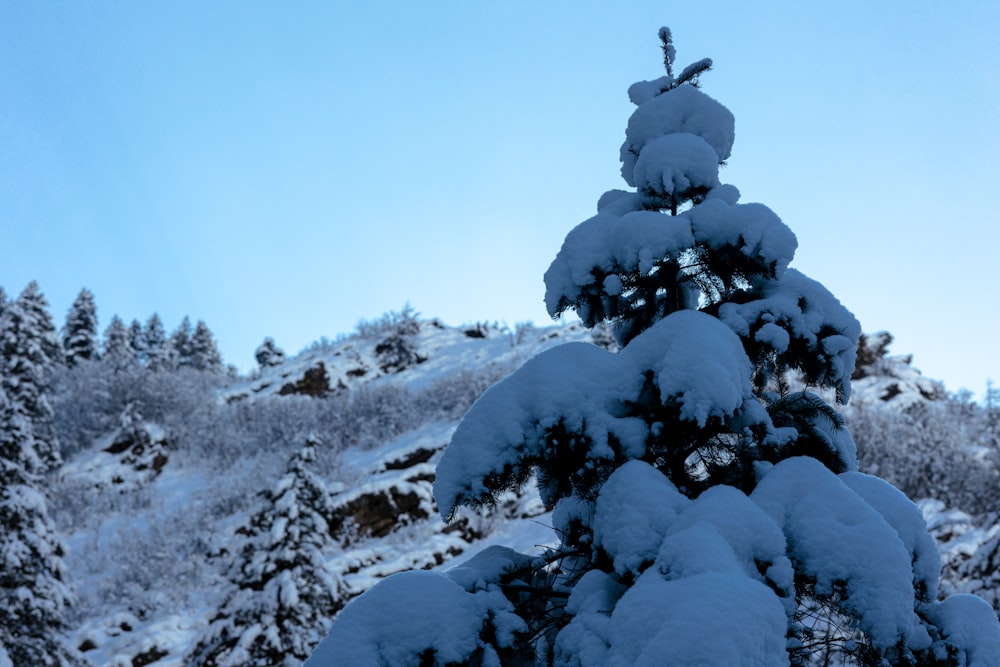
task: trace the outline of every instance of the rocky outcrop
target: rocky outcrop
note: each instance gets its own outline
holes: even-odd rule
[[[367,484],[358,490],[335,499],[335,510],[329,521],[332,534],[343,542],[349,543],[360,537],[367,538],[385,537],[399,526],[406,525],[429,518],[434,511],[431,484],[425,480],[412,481],[397,479]]]
[[[279,395],[299,394],[319,398],[326,396],[331,391],[329,376],[324,363],[320,361],[305,371],[300,379],[284,384],[278,391]]]
[[[923,402],[942,400],[948,395],[943,384],[925,377],[912,365],[912,355],[889,355],[889,348],[894,338],[889,332],[882,331],[872,334],[862,334],[859,340],[856,365],[852,378],[852,405],[874,402],[891,403],[895,406],[904,409]]]

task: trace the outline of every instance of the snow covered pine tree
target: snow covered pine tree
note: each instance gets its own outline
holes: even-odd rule
[[[190,366],[200,371],[218,373],[222,372],[222,358],[219,352],[213,335],[205,323],[199,320],[196,325],[190,340]]]
[[[62,561],[63,548],[54,525],[47,512],[47,503],[43,492],[40,471],[44,466],[34,450],[30,422],[22,416],[0,387],[0,527],[0,648],[0,656],[5,651],[13,667],[29,667],[87,665],[87,661],[66,644],[63,636],[67,629],[63,616],[74,598],[65,581],[65,568]]]
[[[81,360],[96,360],[98,356],[98,327],[95,302],[93,294],[84,287],[68,311],[66,322],[62,332],[62,343],[66,364],[73,367]]]
[[[74,598],[65,581],[62,544],[47,511],[47,502],[43,490],[44,473],[59,462],[58,447],[51,426],[51,410],[46,400],[47,376],[58,347],[44,298],[32,282],[17,301],[6,305],[0,293],[0,410],[0,663],[20,667],[64,667],[90,664],[64,642],[66,627],[64,614]]]
[[[62,358],[62,351],[51,316],[48,311],[48,302],[33,280],[15,300],[5,304],[0,322],[0,384],[9,399],[22,416],[28,420],[34,440],[34,448],[44,466],[43,473],[57,468],[61,463],[61,455],[53,424],[53,413],[47,397],[52,369]]]
[[[271,490],[264,493],[266,503],[239,532],[245,536],[245,541],[230,569],[229,578],[237,587],[221,607],[187,662],[192,667],[299,667],[329,625],[331,617],[341,608],[344,595],[341,581],[326,570],[322,551],[332,540],[327,518],[332,512],[329,492],[323,482],[310,468],[316,459],[317,440],[310,438],[302,449],[291,458],[286,473]]]
[[[636,192],[610,191],[600,198],[597,215],[572,230],[545,276],[547,308],[554,315],[573,308],[588,325],[611,322],[623,347],[619,355],[585,343],[570,343],[543,353],[486,392],[464,417],[437,469],[435,497],[446,518],[460,505],[482,506],[535,477],[561,543],[542,559],[494,546],[449,572],[410,572],[387,578],[346,607],[307,667],[541,664],[589,667],[608,665],[1000,665],[1000,627],[990,607],[979,598],[960,595],[937,601],[940,559],[918,509],[900,492],[881,479],[857,472],[854,443],[837,412],[817,393],[789,390],[785,377],[797,372],[806,386],[830,390],[840,403],[848,399],[860,327],[855,319],[823,286],[789,267],[797,239],[772,211],[760,204],[739,204],[736,187],[719,183],[718,166],[729,157],[734,135],[733,115],[697,87],[712,61],[700,60],[675,75],[671,32],[660,30],[667,75],[631,86],[629,96],[636,105],[621,152],[623,178]]]
[[[148,320],[144,328],[142,337],[146,364],[147,368],[153,371],[159,371],[169,367],[170,353],[168,346],[168,340],[162,322],[157,314],[153,313]]]
[[[137,365],[137,356],[131,340],[130,331],[118,315],[114,315],[105,330],[104,337],[103,351],[101,357],[102,361],[117,372],[121,372],[133,368]]]

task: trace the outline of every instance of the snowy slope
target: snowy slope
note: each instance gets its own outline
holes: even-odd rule
[[[248,518],[247,511],[204,519],[214,488],[238,485],[247,470],[236,461],[225,477],[213,476],[179,456],[153,467],[140,456],[168,438],[157,424],[141,421],[108,434],[63,466],[58,493],[100,492],[99,516],[79,523],[67,535],[69,578],[75,585],[83,608],[102,612],[81,620],[71,640],[96,665],[133,665],[180,666],[203,632],[230,584],[223,577],[226,545]],[[552,540],[538,495],[512,496],[491,516],[465,513],[449,526],[442,521],[430,495],[435,466],[458,421],[429,421],[377,447],[342,451],[329,484],[339,521],[336,546],[328,552],[328,569],[341,575],[352,595],[360,594],[384,576],[407,569],[445,567],[499,539],[527,551]],[[405,337],[414,354],[406,367],[388,366],[378,347],[392,331],[317,345],[282,364],[237,381],[218,391],[220,404],[285,401],[289,395],[342,396],[388,383],[414,393],[461,373],[482,373],[500,378],[541,351],[565,342],[591,340],[591,333],[578,324],[540,328],[522,326],[512,330],[496,325],[449,327],[436,320],[420,321],[416,331]],[[253,471],[266,478],[277,479],[283,470]],[[176,544],[199,545],[175,554]],[[134,601],[142,587],[143,604]]]
[[[223,575],[235,531],[249,519],[250,509],[217,506],[217,488],[244,488],[247,474],[274,481],[283,474],[280,459],[268,470],[247,469],[251,463],[236,461],[221,474],[207,472],[195,462],[176,455],[151,466],[151,444],[170,440],[158,425],[136,419],[106,436],[65,465],[57,493],[77,493],[86,488],[104,488],[90,518],[70,526],[67,536],[69,574],[86,612],[71,640],[97,665],[180,667],[232,586]],[[384,443],[340,452],[325,481],[334,496],[334,542],[325,555],[328,569],[342,577],[350,596],[358,595],[386,576],[403,570],[452,568],[490,544],[503,544],[530,555],[555,542],[548,516],[533,487],[503,500],[492,514],[462,511],[450,525],[441,520],[430,493],[436,464],[457,426],[457,420],[429,419]],[[230,383],[218,392],[219,405],[245,405],[253,409],[290,398],[321,401],[389,385],[415,394],[467,372],[499,379],[542,351],[570,341],[593,341],[593,334],[578,323],[541,328],[522,326],[513,330],[495,325],[449,327],[436,320],[422,320],[402,327],[394,326],[316,345],[283,363]],[[883,406],[894,411],[945,395],[942,386],[921,376],[905,358],[888,356],[883,348],[855,381],[852,403]],[[959,526],[962,534],[947,533],[952,551],[980,544],[990,535]],[[945,508],[925,502],[924,509],[931,522],[956,524]]]

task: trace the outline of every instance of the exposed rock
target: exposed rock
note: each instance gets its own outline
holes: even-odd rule
[[[487,337],[488,330],[486,326],[480,323],[477,323],[474,328],[470,328],[463,330],[463,334],[467,337],[477,339],[482,339]]]
[[[889,332],[882,331],[872,334],[862,334],[859,339],[856,366],[852,378],[852,404],[857,405],[870,401],[879,401],[889,403],[900,409],[906,409],[924,402],[944,399],[948,395],[942,383],[923,377],[919,370],[912,367],[912,355],[890,355],[888,349],[894,338]]]
[[[358,491],[347,495],[340,501],[330,520],[331,533],[337,537],[351,539],[343,533],[353,530],[360,536],[371,537],[383,537],[393,531],[397,526],[428,518],[432,511],[430,483],[422,482],[410,482],[399,480],[367,485]]]
[[[283,385],[278,392],[279,395],[299,394],[314,397],[324,397],[330,390],[329,377],[325,366],[323,362],[319,361],[316,365],[306,370],[303,376],[299,380]]]
[[[169,654],[168,652],[154,645],[150,649],[138,654],[132,658],[131,663],[133,667],[144,667],[158,661]]]
[[[429,469],[425,469],[417,468],[405,477],[405,480],[412,483],[421,482],[426,482],[433,484],[436,476],[434,466],[428,466]]]
[[[400,470],[410,468],[416,465],[424,463],[430,460],[439,449],[425,448],[421,447],[408,452],[400,458],[385,461],[385,470]]]

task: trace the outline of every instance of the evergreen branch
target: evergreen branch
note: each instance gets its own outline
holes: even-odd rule
[[[676,52],[672,42],[671,30],[667,27],[661,27],[659,31],[659,37],[662,43],[662,48],[664,56],[664,64],[668,77],[673,78],[673,63],[676,56]]]
[[[689,83],[696,87],[699,85],[698,79],[700,75],[708,71],[712,68],[713,61],[709,58],[705,58],[689,65],[684,69],[676,80],[675,87],[685,83]]]

